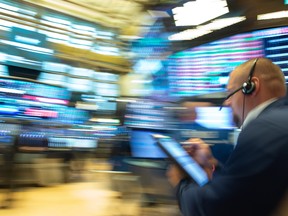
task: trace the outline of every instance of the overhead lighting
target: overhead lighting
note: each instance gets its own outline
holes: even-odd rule
[[[218,30],[232,25],[240,22],[246,20],[246,17],[242,17],[244,16],[240,17],[234,17],[219,19],[215,20],[210,23],[209,23],[206,25],[198,26],[197,29],[208,30]]]
[[[35,20],[36,19],[29,14],[29,15],[22,14],[18,12],[19,10],[17,9],[16,11],[16,9],[12,11],[11,10],[3,9],[0,7],[0,12],[5,14],[14,16],[18,18],[18,17],[22,18],[22,17],[24,18],[31,19]]]
[[[52,54],[55,52],[52,50],[47,48],[39,47],[32,45],[25,44],[17,42],[10,41],[4,40],[0,40],[0,43],[6,44],[20,48],[22,48],[28,50],[32,52],[40,52],[44,54]]]
[[[119,38],[125,40],[137,40],[142,38],[144,38],[139,36],[133,35],[119,35],[118,39]]]
[[[271,19],[286,18],[288,17],[288,11],[279,11],[275,12],[269,13],[257,15],[257,20],[264,20]]]
[[[17,108],[13,106],[5,105],[1,107],[0,108],[1,113],[2,112],[9,113],[14,113],[19,111],[18,108]]]
[[[226,0],[197,0],[195,1],[191,1],[184,4],[183,3],[183,7],[177,7],[173,9],[172,10],[175,23],[176,26],[193,26],[199,25],[215,18],[225,14],[229,12],[229,11]]]
[[[153,10],[149,10],[147,11],[152,17],[159,18],[170,17],[170,15],[165,11]]]
[[[52,23],[57,23],[68,26],[71,25],[71,22],[67,20],[57,18],[49,16],[44,16],[46,15],[42,16],[42,19],[49,21]]]
[[[63,31],[63,33],[59,32],[61,33],[56,33],[51,31],[41,30],[39,30],[38,33],[45,34],[46,34],[47,37],[48,35],[48,39],[51,38],[65,41],[69,41],[70,40],[70,36],[65,34]]]
[[[93,104],[81,102],[77,101],[75,106],[77,109],[92,110],[98,110],[99,106],[95,104]]]
[[[31,38],[25,37],[18,35],[16,35],[15,38],[15,40],[21,43],[29,44],[38,45],[42,42],[38,39]]]
[[[26,92],[21,90],[6,88],[0,88],[0,92],[2,93],[6,93],[21,94],[25,94]]]
[[[70,26],[68,24],[64,23],[62,23],[54,21],[55,22],[48,20],[49,21],[45,20],[40,20],[40,23],[44,25],[52,26],[58,28],[68,30],[70,30]]]
[[[7,4],[0,3],[0,8],[2,8],[7,11],[7,10],[17,12],[23,13],[31,16],[35,16],[37,13],[33,11],[24,9],[22,8],[15,7]]]
[[[214,30],[218,30],[232,25],[240,22],[246,20],[246,17],[230,17],[232,18],[228,18],[218,19],[213,21],[205,25],[201,25],[194,29],[188,29],[179,33],[175,34],[172,35],[167,38],[170,40],[191,40],[199,37],[204,35],[212,33]]]
[[[6,27],[0,26],[0,30],[3,31],[11,31],[11,29]]]
[[[93,33],[97,30],[93,27],[83,25],[75,24],[71,23],[71,28],[79,30],[82,30],[86,32],[87,33],[89,33],[93,32]]]
[[[170,40],[191,40],[210,33],[213,31],[209,30],[193,29],[189,29],[184,31],[183,31],[179,33],[172,35],[167,38]]]
[[[19,8],[12,6],[11,6],[7,4],[0,3],[0,8],[2,8],[12,11],[19,11]]]
[[[115,124],[119,124],[120,122],[120,120],[118,119],[111,119],[97,118],[93,118],[89,119],[89,121],[94,122],[108,123]]]
[[[0,62],[6,62],[7,58],[7,55],[4,53],[0,52]]]
[[[12,62],[18,63],[31,65],[36,66],[41,66],[41,63],[43,62],[30,60],[20,56],[10,55],[5,56],[8,58],[5,60]]]
[[[122,99],[120,98],[115,100],[118,102],[128,102],[133,103],[138,102],[136,100],[132,99]]]
[[[135,83],[144,84],[152,83],[152,80],[142,80],[134,79],[136,80],[131,80],[131,83]]]
[[[26,99],[33,100],[46,103],[59,104],[64,105],[68,105],[68,101],[66,100],[64,100],[52,98],[39,97],[35,96],[24,95],[23,98]]]

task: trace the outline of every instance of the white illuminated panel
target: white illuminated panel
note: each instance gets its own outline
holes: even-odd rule
[[[61,74],[57,74],[41,72],[41,73],[38,78],[38,81],[45,83],[54,85],[58,85],[62,86],[66,84],[66,76]]]
[[[104,81],[113,82],[117,82],[119,78],[119,75],[109,73],[101,72],[94,72],[93,74],[93,78],[95,79],[103,82]]]
[[[73,76],[77,76],[82,77],[92,78],[93,77],[93,73],[94,71],[90,69],[83,68],[71,67],[69,71],[69,74]]]
[[[288,16],[288,11],[279,11],[275,12],[269,13],[257,15],[257,20],[267,20],[272,19],[287,18]]]
[[[177,7],[173,9],[172,10],[174,15],[173,16],[175,21],[175,25],[178,26],[188,26],[199,25],[203,23],[208,21],[225,14],[229,12],[228,6],[226,0],[198,0],[194,1],[190,1],[184,4],[183,7]]]
[[[5,65],[0,65],[0,75],[3,76],[9,76],[8,69],[9,68]]]
[[[188,29],[187,29],[181,32],[174,34],[171,35],[167,38],[170,40],[191,40],[199,37],[204,35],[212,33],[214,30],[218,30],[235,24],[243,21],[246,20],[246,17],[229,17],[231,18],[217,19],[205,25],[200,25],[196,27],[198,28]]]
[[[27,50],[29,50],[31,52],[35,52],[43,54],[47,54],[50,55],[54,53],[54,51],[50,49],[39,47],[32,45],[25,44],[17,42],[10,41],[4,40],[0,40],[0,42],[5,44],[13,46]]]
[[[93,91],[93,82],[90,80],[75,78],[73,78],[69,77],[67,81],[66,88],[67,86],[68,90],[73,91],[82,92],[86,92]]]
[[[118,87],[119,88],[117,84],[103,83],[94,83],[94,90],[96,95],[107,96],[118,96],[119,92],[119,91]]]
[[[227,128],[234,128],[235,126],[233,122],[232,111],[230,107],[223,107],[220,111],[219,107],[196,107],[197,117],[196,122],[205,127],[209,128],[213,128],[217,129],[222,128],[222,129]]]
[[[42,64],[42,69],[44,70],[56,72],[61,72],[65,73],[68,69],[71,66],[69,66],[65,64],[58,63],[52,62],[48,62],[44,61]]]

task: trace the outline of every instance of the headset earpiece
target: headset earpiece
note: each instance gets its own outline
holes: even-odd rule
[[[250,94],[254,91],[255,87],[255,83],[251,81],[249,82],[247,82],[243,83],[242,90],[243,94]]]
[[[242,88],[243,95],[244,94],[251,94],[255,89],[255,84],[252,80],[253,75],[257,61],[258,61],[258,59],[257,57],[254,61],[252,66],[250,70],[247,82],[243,83]]]

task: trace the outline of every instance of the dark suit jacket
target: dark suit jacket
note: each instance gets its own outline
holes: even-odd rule
[[[176,189],[180,208],[184,216],[196,216],[200,215],[211,216],[262,216],[271,215],[283,197],[287,189],[288,181],[288,110],[287,101],[283,100],[277,100],[267,107],[257,118],[252,121],[243,129],[238,138],[238,142],[230,157],[223,167],[221,173],[215,176],[211,182],[201,188],[188,180],[182,180]]]

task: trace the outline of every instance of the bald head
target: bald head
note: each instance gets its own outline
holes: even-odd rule
[[[286,88],[285,79],[284,75],[279,66],[273,63],[270,59],[264,58],[259,58],[255,66],[254,71],[252,77],[256,77],[260,80],[261,93],[262,91],[266,99],[277,97],[281,97],[285,96],[286,92]],[[249,73],[255,59],[252,59],[248,61],[235,68],[230,77],[236,86],[241,86],[243,83],[248,81]]]

